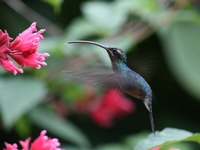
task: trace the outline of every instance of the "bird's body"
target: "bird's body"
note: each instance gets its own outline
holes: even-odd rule
[[[149,85],[142,76],[137,73],[129,68],[126,64],[126,57],[124,56],[125,57],[121,60],[122,59],[116,60],[114,59],[111,61],[113,70],[118,83],[120,88],[126,93],[130,95],[139,99],[143,99],[143,100],[147,98],[148,96],[149,100],[152,96],[152,92],[151,89]],[[148,107],[147,109],[149,110],[148,104],[146,107]],[[120,51],[122,51],[121,49]]]
[[[117,83],[121,90],[130,95],[134,97],[142,100],[149,112],[150,116],[150,120],[152,128],[153,133],[155,134],[154,123],[153,119],[152,106],[152,93],[151,89],[149,85],[142,76],[137,73],[129,68],[126,63],[127,60],[125,52],[121,49],[115,47],[111,47],[105,46],[95,42],[87,41],[72,41],[67,43],[80,43],[91,44],[104,48],[107,52],[110,58],[112,65],[113,72],[109,77],[110,83],[112,79],[112,81],[117,82]]]
[[[147,97],[150,98],[152,97],[152,92],[150,87],[146,81],[145,81],[143,77],[142,77],[137,73],[131,70],[130,68],[126,67],[125,70],[120,73],[115,73],[115,75],[117,79],[119,85],[122,90],[128,94],[139,99],[146,99]],[[149,111],[149,108],[148,109]]]

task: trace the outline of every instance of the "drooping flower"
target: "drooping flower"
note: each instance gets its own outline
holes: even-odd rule
[[[23,70],[19,68],[10,60],[9,61],[9,57],[12,57],[20,66],[25,67],[23,66],[31,67],[35,67],[35,68],[40,70],[41,66],[46,66],[45,57],[51,56],[47,53],[42,53],[42,54],[37,52],[39,45],[39,40],[43,40],[44,38],[41,34],[45,31],[44,29],[37,31],[36,26],[36,22],[32,23],[30,27],[17,36],[14,40],[15,41],[10,42],[11,39],[6,31],[5,33],[0,30],[0,65],[6,70],[10,72],[13,72],[15,76],[18,72],[23,73]]]
[[[47,136],[46,135],[46,130],[42,130],[44,131],[41,131],[40,136],[34,140],[30,147],[29,149],[29,147],[31,138],[28,138],[24,141],[20,141],[20,144],[23,150],[62,150],[61,148],[57,148],[60,146],[59,140],[58,142],[58,139],[54,138],[52,139]],[[18,150],[18,148],[17,144],[13,143],[15,144],[9,144],[5,142],[6,149],[3,150]]]
[[[100,98],[100,102],[96,104],[92,105],[91,103],[91,107],[89,111],[91,117],[93,121],[97,124],[101,126],[108,127],[112,126],[113,122],[114,119],[117,118],[124,116],[124,115],[132,113],[135,109],[135,106],[133,102],[127,98],[120,92],[116,90],[109,90],[104,93],[104,95]]]

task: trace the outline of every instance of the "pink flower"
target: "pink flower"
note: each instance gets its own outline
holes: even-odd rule
[[[160,150],[161,147],[159,146],[152,149],[153,150]]]
[[[5,32],[5,33],[0,30],[0,65],[6,70],[14,73],[15,76],[17,73],[18,72],[23,73],[23,70],[18,68],[13,62],[8,59],[8,54],[10,50],[9,49],[9,43],[12,38],[11,39],[6,31]]]
[[[153,150],[160,150],[161,147],[159,146],[152,149]],[[175,148],[171,148],[168,150],[179,150],[181,149]]]
[[[94,122],[101,126],[108,127],[112,126],[113,122],[114,119],[131,113],[135,110],[135,106],[133,102],[124,96],[121,92],[114,90],[109,90],[104,93],[104,94],[100,99],[100,103],[95,104],[91,104],[91,107],[89,111],[90,113],[90,115]]]
[[[47,65],[45,61],[44,63],[45,58],[43,57],[46,57],[51,56],[47,53],[42,53],[44,54],[36,53],[23,52],[21,55],[15,54],[11,54],[11,56],[17,63],[23,67],[25,66],[32,67],[36,67],[36,69],[40,69],[42,64],[42,66],[46,66]]]
[[[39,45],[39,40],[43,40],[45,38],[41,35],[45,30],[43,29],[36,32],[37,31],[36,27],[36,23],[35,22],[31,24],[31,26],[16,37],[13,42],[9,41],[13,38],[10,38],[7,32],[3,33],[0,29],[0,63],[2,67],[6,70],[10,72],[13,72],[15,76],[18,72],[23,73],[23,70],[18,68],[10,59],[9,61],[9,57],[12,57],[17,63],[23,67],[25,66],[30,67],[35,67],[35,68],[40,70],[41,66],[46,66],[45,57],[51,56],[47,53],[42,53],[42,54],[37,52]]]
[[[17,144],[13,143],[15,144],[11,145],[13,144],[9,144],[5,142],[6,149],[3,150],[18,150],[18,148]]]
[[[103,99],[102,105],[105,106],[109,106],[109,109],[112,110],[113,113],[118,117],[122,116],[126,114],[132,113],[133,109],[136,106],[134,106],[132,101],[131,101],[127,98],[120,92],[115,90],[109,90],[108,92],[107,90],[103,97],[104,101]]]
[[[23,73],[23,70],[17,67],[11,60],[2,58],[0,60],[0,65],[6,70],[10,72],[13,72],[14,75],[17,75],[18,72]]]
[[[46,57],[51,56],[47,53],[42,53],[44,54],[37,53],[37,50],[39,46],[39,40],[43,40],[44,38],[41,34],[45,31],[44,29],[40,30],[41,31],[35,32],[37,31],[36,27],[36,23],[32,23],[30,27],[17,36],[15,40],[10,44],[10,48],[11,50],[10,55],[17,63],[23,67],[25,66],[32,67],[36,67],[36,69],[40,69],[41,65],[45,66],[48,65],[44,62],[45,58]]]
[[[9,51],[9,43],[12,38],[11,39],[6,31],[4,32],[6,33],[2,32],[2,30],[0,30],[0,58],[7,58],[7,54]]]
[[[105,107],[107,108],[103,108],[103,106],[99,106],[99,107],[93,109],[95,110],[91,111],[90,115],[92,119],[94,122],[95,123],[103,127],[111,127],[113,123],[114,116],[111,110],[108,109],[110,108]]]
[[[62,150],[61,148],[57,148],[60,146],[59,140],[58,142],[58,139],[54,138],[52,139],[45,135],[46,134],[46,130],[42,130],[44,131],[41,131],[40,136],[34,140],[30,147],[30,150]],[[31,138],[27,138],[25,141],[20,141],[20,144],[23,150],[29,150],[29,145]],[[18,150],[18,148],[17,144],[13,143],[15,144],[11,145],[13,144],[9,144],[5,142],[6,149],[3,150]]]
[[[37,31],[36,26],[36,22],[35,22],[33,23],[32,23],[30,27],[17,36],[14,41],[10,44],[10,49],[15,50],[21,51],[23,52],[27,51],[31,53],[37,51],[37,50],[39,46],[39,40],[43,40],[45,38],[41,35],[45,30],[46,29],[39,30],[41,31],[35,32]]]

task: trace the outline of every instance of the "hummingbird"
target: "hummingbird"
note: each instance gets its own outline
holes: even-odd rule
[[[127,57],[125,52],[121,49],[116,47],[112,47],[106,46],[96,42],[80,40],[77,40],[73,41],[69,41],[68,44],[78,43],[81,44],[88,44],[95,45],[102,48],[106,50],[108,54],[111,61],[112,69],[108,73],[108,69],[104,68],[100,74],[96,72],[93,69],[93,74],[89,75],[84,78],[89,78],[97,76],[106,79],[106,82],[112,82],[112,85],[117,86],[124,92],[138,99],[141,99],[149,113],[150,120],[152,132],[153,132],[155,136],[155,131],[154,122],[152,108],[152,92],[151,88],[144,78],[141,75],[134,71],[130,69],[127,65]],[[74,75],[80,77],[84,75],[79,75],[74,73]],[[85,71],[81,73],[87,73],[90,71],[85,70]]]

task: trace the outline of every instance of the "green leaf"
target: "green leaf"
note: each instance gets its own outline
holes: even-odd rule
[[[135,147],[138,143],[148,135],[149,135],[149,132],[145,131],[144,131],[142,132],[141,132],[137,134],[129,135],[129,136],[124,138],[123,140],[124,142],[122,143],[126,143],[124,144],[131,148]]]
[[[125,13],[122,13],[125,11],[119,11],[121,10],[114,6],[117,6],[113,4],[116,4],[114,3],[110,3],[97,1],[95,2],[88,2],[83,4],[85,5],[82,5],[82,10],[87,19],[91,21],[94,24],[99,27],[99,29],[103,28],[111,30],[116,29],[117,29],[126,21],[127,17]]]
[[[164,30],[163,28],[160,33],[160,34],[163,40],[163,43],[165,47],[165,51],[166,59],[168,63],[170,68],[174,74],[179,83],[191,94],[195,96],[200,100],[200,91],[199,93],[200,85],[200,71],[199,67],[200,45],[200,25],[190,22],[177,22],[170,26]]]
[[[160,150],[171,150],[172,148],[180,150],[196,150],[196,148],[192,147],[192,144],[191,146],[192,143],[188,143],[178,142],[174,141],[174,143],[166,144],[168,143],[161,145]]]
[[[31,109],[40,103],[42,98],[46,93],[46,91],[45,84],[41,81],[37,79],[25,77],[14,77],[12,78],[0,78],[0,106],[2,117],[3,122],[3,126],[7,129],[10,129],[17,120],[25,114]]]
[[[21,117],[23,118],[20,118],[17,122],[14,127],[15,131],[17,132],[21,139],[23,139],[29,136],[30,136],[31,128],[30,124],[29,123],[27,118],[25,117]]]
[[[72,123],[57,116],[51,112],[48,111],[41,108],[36,108],[38,109],[35,109],[31,112],[30,112],[29,116],[33,122],[39,126],[44,129],[46,129],[53,134],[54,134],[60,138],[62,138],[78,146],[84,147],[88,147],[91,145],[89,141],[85,135],[74,125]]]
[[[200,133],[193,134],[190,132],[183,130],[177,129],[167,128],[160,132],[156,132],[156,136],[154,138],[153,134],[149,135],[146,139],[142,141],[136,146],[134,150],[144,150],[151,149],[154,147],[160,147],[160,150],[168,150],[173,147],[176,148],[180,148],[178,149],[185,150],[192,149],[192,145],[189,145],[189,143],[182,143],[185,142],[195,142],[199,144],[200,142]],[[199,146],[198,147],[199,149]]]
[[[133,149],[136,150],[147,150],[153,147],[158,146],[166,142],[171,141],[177,140],[181,140],[188,137],[192,135],[192,133],[188,131],[177,129],[170,128],[166,128],[160,132],[156,132],[156,135],[151,134],[144,140],[143,140],[137,144],[135,148]]]
[[[195,149],[191,147],[192,146],[188,144],[190,143],[182,143],[185,142],[197,142],[199,145],[200,141],[200,135],[199,133],[195,133],[197,134],[194,134],[184,139],[171,141],[165,142],[164,144],[160,145],[158,145],[162,148],[159,150],[167,150],[172,147],[174,147],[178,148],[182,150]],[[200,147],[200,146],[198,146],[198,150]]]
[[[44,2],[52,6],[53,7],[55,12],[58,13],[60,12],[62,3],[63,3],[63,0],[41,0]]]
[[[165,9],[160,9],[159,2],[155,0],[139,0],[121,1],[117,0],[116,3],[118,7],[118,11],[126,11],[126,13],[130,13],[130,12],[140,17],[144,20],[148,21],[150,24],[154,24],[157,23],[157,20],[163,17],[161,13],[165,11]]]
[[[195,133],[197,134],[194,134],[191,136],[185,139],[184,141],[192,141],[200,143],[200,133]]]

